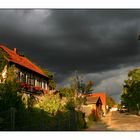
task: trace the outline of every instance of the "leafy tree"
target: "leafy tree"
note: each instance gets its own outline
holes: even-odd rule
[[[74,97],[74,89],[65,87],[64,88],[60,88],[59,91],[60,95],[63,97]]]
[[[20,86],[16,81],[16,67],[13,65],[9,66],[11,65],[8,65],[7,70],[7,77],[5,82],[4,83],[0,83],[0,104],[1,108],[0,109],[1,111],[10,109],[11,107],[15,107],[16,109],[20,109],[20,110],[24,109],[24,104],[23,104],[21,95],[17,93],[20,93],[21,89]]]
[[[85,96],[79,96],[81,97],[77,97],[75,101],[75,106],[78,110],[79,109],[82,107],[80,106],[86,103],[86,101],[87,101]]]
[[[7,82],[9,81],[13,82],[11,81],[16,81],[17,77],[17,67],[16,69],[15,65],[8,65],[7,72],[7,76],[6,80]]]
[[[125,85],[124,83],[123,90],[121,96],[122,103],[127,105],[130,108],[128,109],[132,109],[136,110],[137,109],[137,105],[140,105],[140,68],[136,68],[138,69],[131,70],[128,74],[128,79],[124,81]]]
[[[85,93],[89,94],[93,92],[93,83],[90,79],[85,85],[84,88],[83,93]]]
[[[110,107],[114,106],[116,103],[115,101],[111,96],[107,95],[107,105]]]
[[[71,78],[71,86],[74,90],[75,88],[75,91],[77,94],[78,97],[78,93],[85,94],[89,94],[93,92],[93,83],[90,79],[87,83],[83,81],[85,80],[82,79],[84,79],[82,75],[80,75],[76,72],[74,77]]]
[[[7,57],[8,59],[8,54],[5,52],[0,48],[0,74],[4,68],[4,66],[8,64]]]
[[[41,108],[45,111],[53,115],[54,115],[59,111],[63,109],[63,105],[61,104],[61,100],[58,94],[54,95],[50,95],[46,94],[43,99],[43,101],[39,103],[40,107]]]
[[[46,70],[43,70],[45,74],[49,77],[49,81],[48,85],[51,90],[55,89],[56,87],[56,82],[54,80],[54,75],[51,71],[44,69]]]
[[[71,98],[70,98],[65,106],[67,110],[75,110],[75,105],[76,107],[75,103],[75,100]]]
[[[49,79],[49,84],[48,85],[50,90],[54,90],[56,87],[56,83],[53,79]]]
[[[16,94],[20,91],[20,88],[18,84],[17,85],[16,81],[8,81],[8,82],[6,81],[5,83],[1,83],[0,86],[0,110],[2,111],[10,109],[11,107],[15,107],[16,109],[20,109],[20,110],[24,109],[24,105],[21,99],[21,98],[20,94]]]

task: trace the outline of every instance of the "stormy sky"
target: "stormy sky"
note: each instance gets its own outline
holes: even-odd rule
[[[70,82],[69,79],[74,73],[76,70],[84,76],[84,81],[93,80],[95,84],[94,87],[94,92],[106,92],[113,97],[119,102],[119,95],[121,92],[124,79],[127,79],[127,75],[129,71],[136,67],[139,67],[140,63],[140,42],[138,39],[138,35],[140,31],[140,10],[136,9],[127,9],[123,10],[119,9],[59,9],[33,9],[27,10],[10,9],[12,10],[0,9],[0,43],[5,45],[12,49],[16,47],[20,53],[22,53],[28,58],[40,66],[49,70],[55,73],[55,79],[59,87],[64,86],[68,86]]]

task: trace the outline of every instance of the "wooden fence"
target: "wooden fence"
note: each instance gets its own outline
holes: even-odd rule
[[[36,112],[24,112],[16,111],[16,109],[15,108],[11,108],[10,110],[2,112],[0,112],[0,130],[3,131],[15,131],[13,130],[20,131],[38,131],[42,130],[49,131],[65,131],[70,130],[68,131],[74,130],[78,130],[81,128],[85,128],[86,126],[84,118],[84,115],[85,114],[74,111],[62,113],[58,113],[57,115],[53,116],[52,116],[49,114],[48,114],[42,110],[40,110]]]

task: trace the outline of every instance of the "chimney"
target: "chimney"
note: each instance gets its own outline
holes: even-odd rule
[[[15,47],[14,49],[14,53],[17,53],[17,49]]]

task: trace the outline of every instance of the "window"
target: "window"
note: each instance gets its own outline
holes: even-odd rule
[[[47,91],[47,82],[45,82],[45,88]]]
[[[18,80],[21,82],[26,82],[26,74],[20,71],[18,73]]]
[[[17,74],[17,80],[20,81],[20,71],[18,71]]]
[[[26,82],[26,74],[24,73],[22,73],[21,80],[22,82]]]
[[[33,74],[31,74],[31,85],[34,86],[35,86],[35,79]]]
[[[27,73],[27,84],[31,84],[31,78],[30,73]]]

